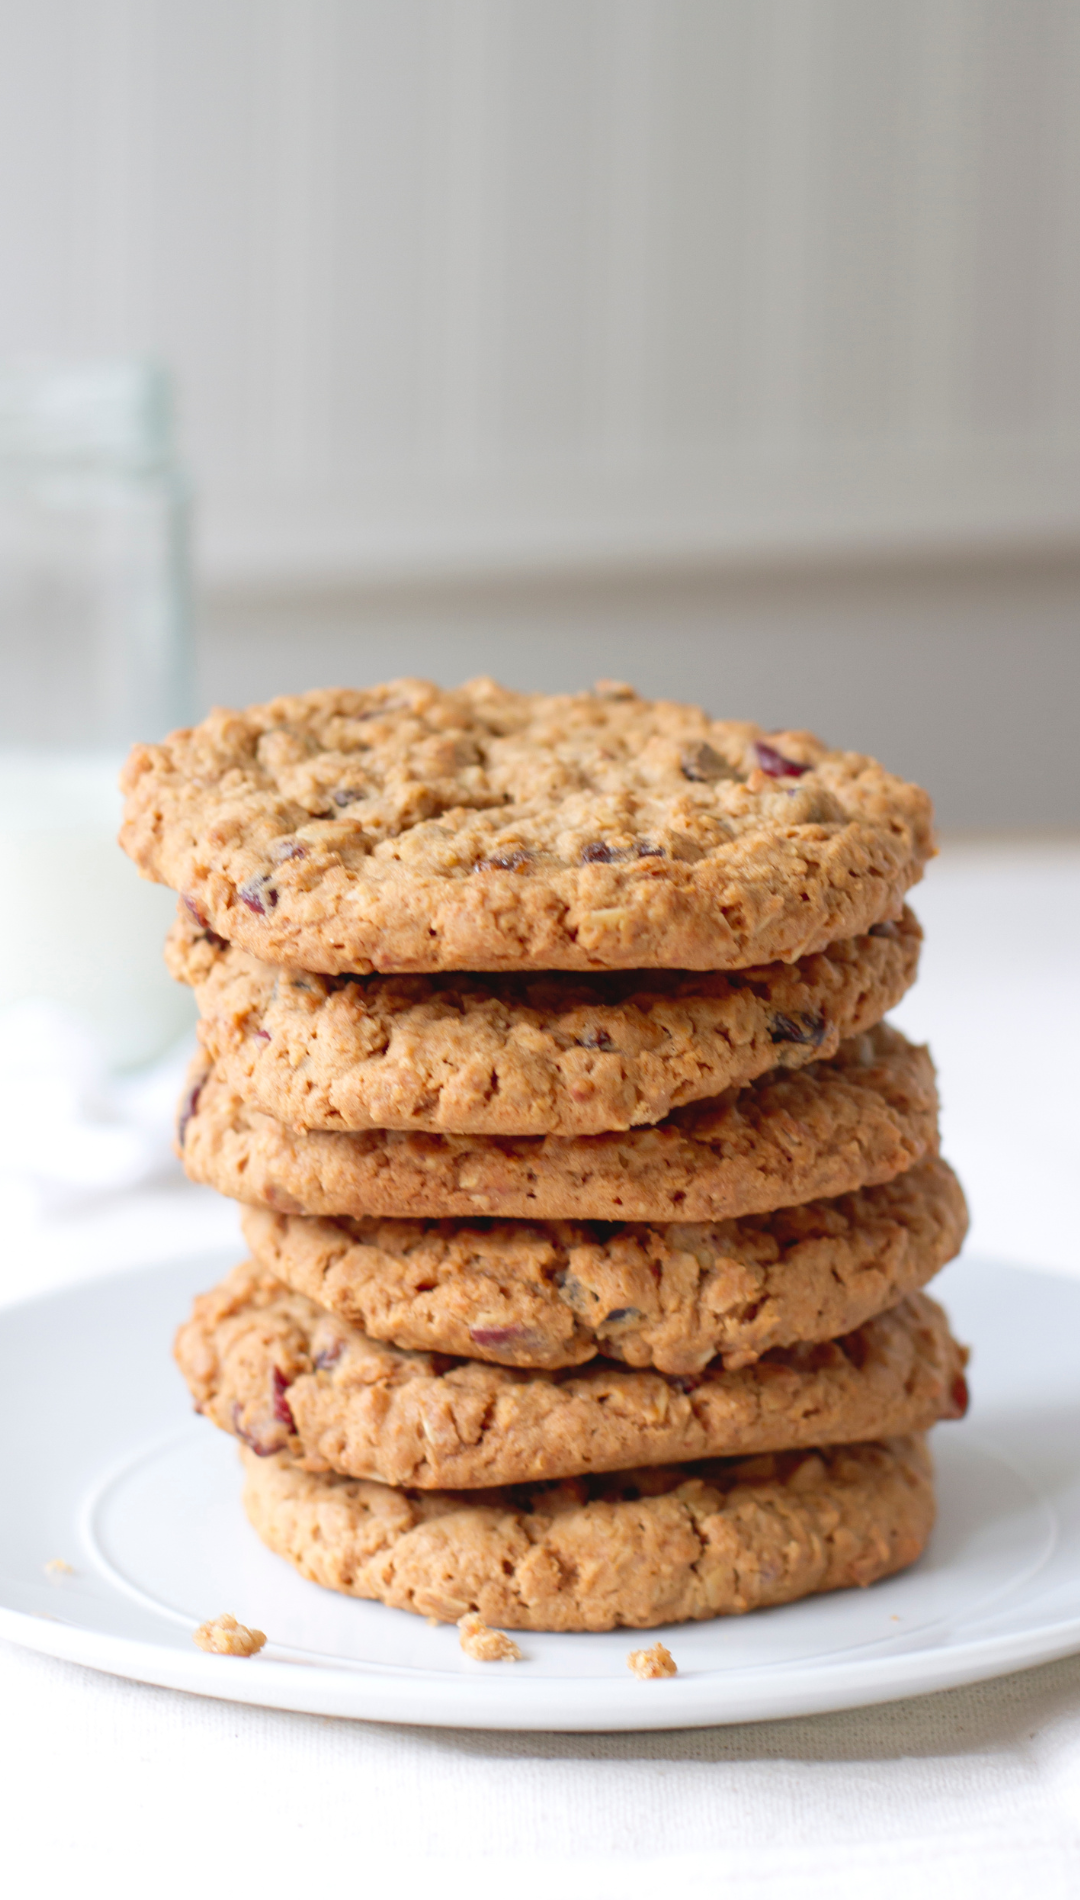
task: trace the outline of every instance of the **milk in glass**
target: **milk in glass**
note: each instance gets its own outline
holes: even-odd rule
[[[92,1032],[111,1067],[129,1067],[158,1055],[192,1020],[191,998],[165,974],[160,949],[176,900],[167,890],[145,883],[115,843],[120,814],[117,772],[132,741],[158,739],[188,716],[189,632],[185,489],[173,463],[167,379],[153,364],[122,362],[86,365],[0,364],[0,880],[0,1007],[31,1000],[59,1004]]]

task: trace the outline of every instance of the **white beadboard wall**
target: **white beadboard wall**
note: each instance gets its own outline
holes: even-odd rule
[[[1080,546],[1080,12],[1075,0],[32,0],[0,0],[0,352],[153,350],[177,368],[186,456],[198,479],[202,572],[216,587],[368,585],[402,577],[626,570],[859,553]]]

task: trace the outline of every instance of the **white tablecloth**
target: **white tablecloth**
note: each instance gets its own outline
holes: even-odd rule
[[[242,1895],[419,1893],[635,1899],[667,1890],[696,1895],[918,1896],[920,1900],[1073,1900],[1080,1891],[1080,1657],[961,1691],[820,1718],[664,1734],[570,1736],[415,1730],[246,1708],[128,1683],[0,1644],[0,1786],[4,1816],[0,1860],[5,1890],[13,1895]],[[1080,1071],[1080,847],[953,847],[933,866],[916,902],[929,935],[920,985],[895,1019],[932,1043],[943,1081],[945,1148],[968,1185],[980,1253],[1080,1273],[1073,1205],[1079,1171],[1076,1078]],[[163,1110],[176,1078],[168,1072],[132,1091],[70,1090],[64,1104],[74,1180],[36,1147],[26,1117],[9,1131],[1,1295],[8,1298],[79,1276],[231,1242],[236,1212],[181,1182],[162,1156]]]

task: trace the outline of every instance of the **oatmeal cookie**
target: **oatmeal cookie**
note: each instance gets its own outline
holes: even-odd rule
[[[486,1622],[519,1630],[590,1631],[641,1628],[741,1613],[844,1587],[867,1585],[916,1561],[935,1520],[932,1469],[924,1439],[907,1438],[677,1467],[643,1469],[500,1491],[461,1493],[401,1491],[368,1481],[306,1472],[282,1454],[261,1459],[243,1450],[246,1513],[263,1541],[311,1580],[332,1589],[452,1623],[472,1610]]]
[[[219,710],[159,745],[135,747],[123,771],[126,811],[120,840],[143,874],[179,890],[196,920],[266,961],[326,973],[465,970],[724,969],[797,959],[896,916],[933,849],[929,799],[866,756],[830,750],[806,731],[766,732],[751,723],[715,721],[693,706],[643,700],[622,686],[558,697],[518,694],[481,678],[453,692],[411,679],[364,690],[315,691],[236,712]]]
[[[771,1350],[753,1365],[730,1372],[716,1361],[698,1374],[676,1378],[601,1361],[563,1372],[531,1371],[402,1350],[373,1340],[248,1262],[234,1270],[219,1287],[196,1299],[191,1319],[178,1332],[175,1354],[200,1412],[263,1455],[284,1449],[311,1468],[420,1488],[476,1488],[714,1456],[728,1456],[922,1431],[964,1409],[963,1352],[950,1336],[944,1313],[920,1292],[840,1340]]]
[[[572,974],[329,977],[276,968],[200,929],[182,909],[167,946],[169,968],[195,989],[201,1017],[199,1037],[220,1078],[250,1105],[297,1129],[360,1130],[368,1128],[502,1135],[587,1135],[657,1122],[678,1106],[722,1093],[776,1067],[795,1068],[834,1054],[842,1040],[874,1026],[915,980],[922,932],[911,913],[790,965],[779,963],[738,973],[614,972],[586,979]]]
[[[246,1208],[242,1227],[253,1256],[265,1271],[374,1338],[400,1346],[546,1370],[578,1365],[600,1355],[672,1374],[694,1373],[718,1355],[729,1370],[751,1363],[770,1348],[845,1334],[922,1286],[960,1249],[968,1221],[962,1188],[946,1162],[933,1158],[884,1184],[834,1199],[724,1223],[614,1224],[317,1219]]]
[[[214,1071],[193,1073],[177,1126],[184,1163],[190,1177],[234,1198],[289,1213],[438,1219],[482,1215],[540,1220],[715,1221],[837,1195],[892,1178],[937,1151],[937,1100],[930,1056],[884,1024],[843,1044],[835,1057],[797,1071],[773,1073],[712,1101],[679,1109],[658,1126],[587,1137],[472,1137],[385,1131],[298,1133],[246,1104]]]

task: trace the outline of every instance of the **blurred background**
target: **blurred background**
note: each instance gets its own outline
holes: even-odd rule
[[[125,746],[218,703],[414,671],[450,683],[486,670],[521,688],[577,689],[603,674],[769,725],[804,724],[929,786],[951,847],[918,898],[931,940],[906,1027],[933,1034],[957,1111],[951,1150],[1018,1254],[1031,1243],[1029,1208],[1073,1152],[1050,1093],[1030,1090],[1032,1052],[1077,1031],[1080,636],[1080,7],[1058,0],[0,0],[0,840],[8,867],[0,932],[0,992],[24,1012],[6,1033],[8,1198],[49,1175],[24,1080],[36,1074],[43,1116],[67,1100],[74,1155],[91,1111],[115,1133],[151,1114],[100,1078],[158,1054],[190,1018],[156,960],[172,899],[140,884],[113,845],[116,766]],[[1006,1084],[997,1020],[1010,984],[1010,1088],[1042,1103],[1025,1162],[1004,1164],[991,1114]],[[150,1166],[138,1144],[109,1163],[121,1186]],[[1060,1224],[1039,1240],[1047,1259],[1072,1248]],[[172,1081],[156,1095],[160,1153]],[[109,1171],[91,1142],[84,1181]],[[67,1160],[48,1192],[72,1190]],[[1041,1033],[1051,991],[1055,1038]]]

